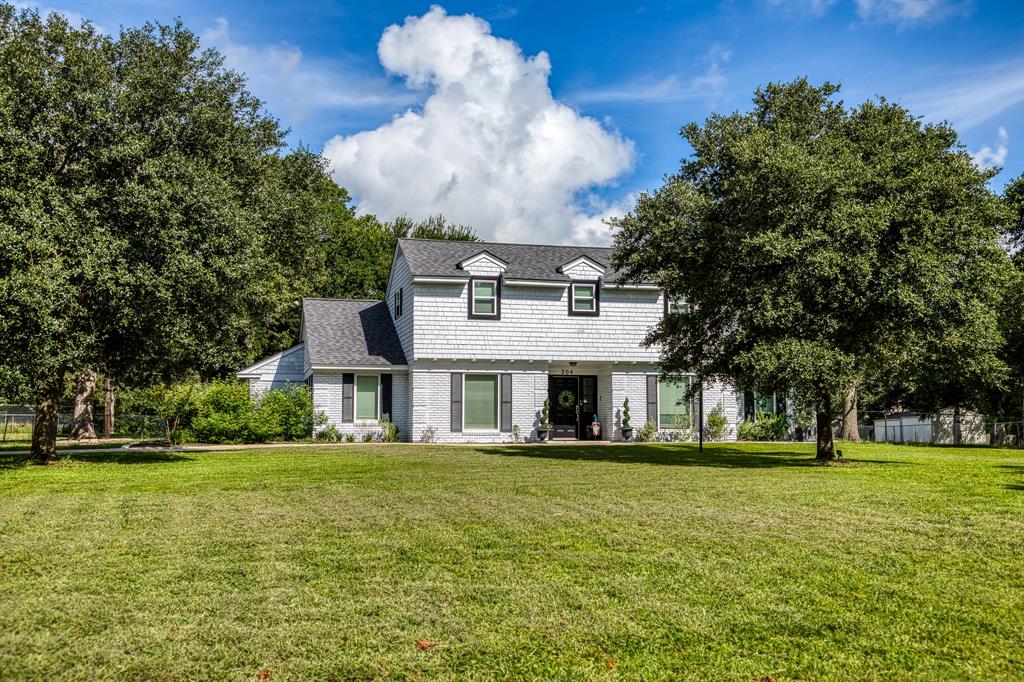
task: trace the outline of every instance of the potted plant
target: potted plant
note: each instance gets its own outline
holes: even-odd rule
[[[632,439],[633,429],[630,425],[629,401],[627,396],[624,400],[622,412],[622,419],[621,430],[624,441]]]
[[[550,403],[549,399],[545,399],[543,403],[540,419],[537,430],[538,439],[543,442],[547,439],[550,428],[549,412],[550,410]]]

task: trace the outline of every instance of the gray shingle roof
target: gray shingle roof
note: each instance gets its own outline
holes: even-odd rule
[[[473,242],[404,238],[399,240],[399,247],[405,256],[413,276],[444,277],[464,277],[468,274],[456,266],[464,260],[484,251],[508,263],[504,277],[515,279],[569,281],[569,277],[557,271],[559,267],[581,256],[586,256],[607,268],[604,279],[609,282],[617,282],[619,273],[610,269],[611,248],[586,246],[559,246],[482,242]]]
[[[377,301],[305,298],[303,302],[303,320],[305,331],[305,340],[311,366],[347,367],[405,365],[406,360],[386,303]]]

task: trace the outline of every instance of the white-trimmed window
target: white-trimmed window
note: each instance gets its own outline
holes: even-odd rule
[[[463,380],[463,428],[467,431],[498,431],[498,415],[499,399],[498,392],[499,380],[497,374],[488,374],[466,373]]]
[[[573,315],[588,315],[595,316],[599,314],[598,282],[573,282],[570,287],[569,313]]]
[[[471,318],[498,318],[500,314],[499,291],[499,285],[497,279],[482,279],[472,278],[470,282],[470,305],[469,314]]]
[[[680,377],[670,379],[658,380],[658,423],[660,429],[687,429],[692,428],[692,419],[689,399],[686,397],[690,386],[690,377]]]
[[[378,421],[380,412],[380,382],[379,375],[355,375],[355,421]]]
[[[665,315],[672,314],[684,313],[689,311],[689,305],[685,296],[680,297],[670,298],[666,293],[665,300]]]
[[[763,394],[754,392],[754,414],[755,420],[759,415],[766,414],[774,416],[776,412],[776,399],[774,394]]]
[[[394,295],[394,310],[395,320],[401,317],[403,313],[403,288],[399,288]]]

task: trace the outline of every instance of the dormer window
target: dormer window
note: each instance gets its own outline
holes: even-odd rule
[[[570,287],[569,310],[569,315],[588,316],[595,316],[599,315],[599,283],[595,281],[591,282],[573,282]]]
[[[500,319],[500,285],[498,279],[471,278],[469,284],[469,319]]]

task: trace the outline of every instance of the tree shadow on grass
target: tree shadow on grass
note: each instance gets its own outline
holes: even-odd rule
[[[194,459],[175,452],[158,451],[144,452],[135,451],[113,452],[95,452],[87,450],[67,450],[58,452],[57,463],[64,461],[103,464],[153,464],[192,461]],[[33,464],[34,460],[29,455],[0,453],[0,472],[24,467]]]
[[[563,446],[546,444],[542,445],[508,445],[479,448],[481,452],[502,456],[530,457],[534,458],[606,462],[630,464],[640,463],[679,466],[694,466],[728,468],[766,468],[823,466],[814,459],[813,455],[782,449],[753,450],[739,446],[717,445],[700,451],[696,445],[683,444],[667,445],[643,444]],[[838,462],[838,466],[849,465],[900,464],[907,463],[891,460],[850,460],[844,458]]]
[[[997,465],[997,468],[1006,470],[1008,474],[1015,475],[1024,476],[1024,465]],[[1017,483],[1009,483],[1002,486],[1004,488],[1010,490],[1015,490],[1024,491],[1024,479]]]

